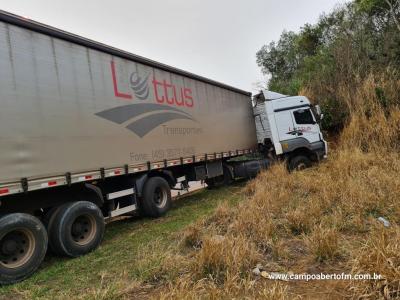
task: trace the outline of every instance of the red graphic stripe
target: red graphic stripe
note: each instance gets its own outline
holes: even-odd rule
[[[0,195],[4,194],[8,194],[9,193],[9,189],[7,188],[3,188],[5,189],[0,189]]]
[[[116,75],[115,65],[114,61],[111,61],[111,68],[112,76],[114,91],[115,96],[120,98],[127,99],[132,99],[132,95],[119,92],[117,84],[117,80]]]

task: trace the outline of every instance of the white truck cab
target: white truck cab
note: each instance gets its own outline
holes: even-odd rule
[[[327,152],[327,143],[324,139],[318,123],[323,117],[318,106],[312,106],[309,100],[303,96],[288,96],[265,90],[263,90],[253,98],[254,105],[253,110],[255,119],[258,143],[261,151],[271,153],[275,156],[287,159],[289,169],[299,169],[310,166],[312,162],[326,158]]]

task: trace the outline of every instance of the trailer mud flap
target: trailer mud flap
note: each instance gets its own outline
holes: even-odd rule
[[[212,178],[217,177],[223,175],[223,167],[221,159],[220,161],[208,162],[206,163],[207,177],[208,178]]]

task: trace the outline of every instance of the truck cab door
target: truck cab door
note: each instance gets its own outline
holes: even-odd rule
[[[281,141],[285,141],[293,139],[297,137],[293,132],[294,128],[295,127],[292,112],[293,111],[287,110],[283,111],[282,111],[275,113],[275,122],[279,139],[279,143]]]
[[[293,118],[294,122],[293,135],[307,139],[310,144],[320,141],[320,128],[314,117],[310,108],[306,108],[302,109],[292,110]]]

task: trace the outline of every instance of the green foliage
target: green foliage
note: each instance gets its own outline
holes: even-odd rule
[[[267,89],[290,95],[305,94],[321,105],[325,115],[325,129],[336,131],[342,128],[350,114],[351,90],[355,90],[356,85],[371,74],[378,74],[393,70],[400,69],[400,0],[355,0],[338,8],[326,15],[322,15],[317,23],[313,25],[307,24],[297,33],[291,32],[283,32],[279,40],[262,47],[256,54],[257,62],[264,73],[271,77]],[[390,99],[386,96],[383,87],[376,87],[376,92],[383,106],[399,99]]]
[[[295,40],[297,36],[294,32],[283,32],[278,43],[272,42],[268,45],[263,46],[263,47],[257,54],[257,63],[262,67],[263,71],[271,73],[272,77],[276,77],[284,79],[292,78],[293,74],[297,68],[299,63],[297,55],[296,56]]]
[[[398,7],[399,0],[356,0],[355,3],[357,8],[362,11],[367,13],[372,16],[387,14],[389,12],[390,12],[391,7]]]

